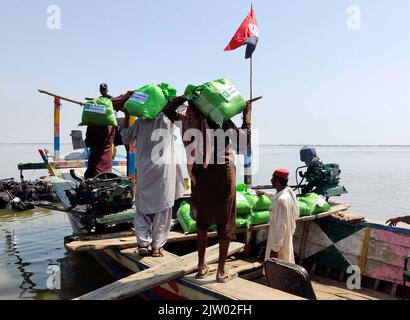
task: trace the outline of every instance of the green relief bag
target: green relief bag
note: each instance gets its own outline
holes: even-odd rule
[[[305,203],[307,206],[309,210],[310,214],[316,214],[326,212],[330,210],[330,206],[328,202],[324,199],[324,197],[314,193],[309,193],[304,196],[299,197],[299,201]]]
[[[242,184],[238,184],[236,187],[236,191],[241,192],[243,192],[247,190],[247,185],[244,183],[240,183]]]
[[[252,207],[250,203],[249,203],[247,199],[242,193],[238,192],[236,194],[236,212],[238,216],[247,216],[251,211]]]
[[[246,102],[237,89],[232,84],[228,79],[220,79],[219,80],[211,81],[199,86],[192,85],[188,85],[185,91],[184,95],[187,99],[192,101],[196,107],[200,110],[203,115],[207,117],[220,126],[222,126],[222,123],[230,119],[244,110]]]
[[[80,125],[89,125],[112,126],[117,126],[117,122],[113,108],[111,100],[107,98],[103,97],[87,101],[84,105],[82,115],[82,120]]]
[[[190,204],[186,203],[187,202],[182,202],[179,209],[177,213],[177,219],[185,234],[188,234],[197,232],[197,222],[191,217],[190,210]],[[208,230],[209,231],[213,231],[217,229],[217,225],[211,225]]]
[[[269,222],[270,215],[269,211],[253,211],[248,217],[248,224],[250,225],[254,225],[265,224]]]
[[[254,211],[265,211],[269,210],[272,203],[272,201],[267,196],[263,195],[264,196],[257,196],[258,198],[253,208]]]
[[[258,196],[256,192],[252,190],[251,189],[247,190],[246,184],[238,184],[236,188],[237,192],[243,194],[248,201],[248,202],[251,206],[252,211],[268,211],[271,205],[271,200],[266,196]]]
[[[168,84],[166,83],[162,83],[159,85],[146,85],[136,90],[132,96],[127,101],[125,104],[125,107],[129,114],[133,116],[151,119],[155,119],[159,113],[163,110],[167,103],[175,98],[177,91]]]
[[[305,202],[299,201],[298,200],[298,204],[300,215],[301,217],[305,216],[309,216],[312,215],[312,212],[309,207]]]
[[[242,194],[244,194],[244,195],[252,205],[252,210],[255,211],[268,211],[271,205],[271,201],[268,197],[264,195],[262,196],[258,196],[256,192],[253,190],[248,190]]]
[[[247,228],[249,227],[249,223],[247,218],[238,218],[240,217],[236,218],[235,225],[236,229],[242,229]]]
[[[190,206],[187,202],[182,202],[179,209],[177,213],[177,217],[178,221],[182,228],[185,234],[192,233],[197,231],[197,224],[195,220],[191,218],[190,211]]]

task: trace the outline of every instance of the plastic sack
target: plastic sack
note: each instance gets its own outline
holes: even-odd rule
[[[269,210],[270,207],[272,202],[271,201],[268,197],[264,195],[260,196],[253,190],[248,190],[242,194],[244,194],[244,195],[252,205],[252,210],[255,211],[264,211]]]
[[[240,217],[236,218],[235,225],[236,229],[242,229],[247,228],[249,227],[249,223],[247,218],[238,218]]]
[[[236,191],[241,192],[243,192],[247,190],[247,185],[244,183],[240,183],[242,184],[238,184],[236,187]]]
[[[248,224],[250,225],[254,225],[265,224],[269,222],[270,215],[269,211],[253,211],[248,217]]]
[[[264,195],[262,196],[258,196],[256,192],[257,191],[251,190],[252,189],[247,190],[246,184],[238,184],[236,188],[237,192],[243,194],[248,201],[251,206],[252,211],[264,211],[269,210],[270,207],[272,202],[271,201],[268,197]]]
[[[177,213],[177,219],[185,234],[188,234],[197,232],[197,222],[191,217],[190,208],[190,204],[185,202],[182,202],[179,209]],[[215,225],[211,225],[208,229],[208,231],[212,231],[216,230],[217,226]]]
[[[188,85],[185,91],[184,95],[187,99],[192,101],[195,106],[200,110],[203,115],[207,117],[220,126],[222,126],[223,122],[230,119],[244,110],[246,102],[239,92],[228,79],[219,79],[217,80],[208,82],[200,86]]]
[[[185,234],[192,233],[197,231],[197,224],[195,220],[191,218],[190,211],[190,206],[187,202],[182,202],[179,209],[177,213],[177,219],[183,230]]]
[[[250,203],[249,203],[247,199],[242,193],[238,192],[236,194],[236,211],[237,215],[243,217],[243,216],[247,216],[251,211],[252,207]]]
[[[326,212],[330,210],[330,206],[328,202],[326,201],[324,197],[314,193],[309,193],[304,196],[299,197],[299,201],[305,203],[310,214],[316,214]]]
[[[112,126],[117,126],[117,123],[111,100],[107,98],[103,97],[87,101],[84,105],[82,115],[82,119],[80,125],[89,125]]]
[[[307,216],[313,215],[312,214],[312,212],[309,207],[305,202],[299,201],[298,202],[299,211],[300,213],[300,217]]]
[[[169,101],[173,100],[176,95],[177,91],[168,84],[166,83],[162,83],[158,85],[146,85],[136,90],[132,96],[126,101],[125,106],[130,115],[150,119],[155,119],[157,116],[163,109]]]

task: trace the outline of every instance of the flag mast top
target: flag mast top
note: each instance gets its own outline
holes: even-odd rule
[[[251,2],[251,7],[250,11],[241,24],[235,33],[228,45],[226,46],[225,51],[234,50],[242,46],[246,45],[245,59],[250,59],[250,102],[251,104],[250,109],[246,116],[248,117],[247,121],[251,124],[251,116],[253,93],[253,52],[255,51],[259,38],[259,30],[257,20],[253,10],[253,2]],[[247,136],[247,148],[244,157],[244,181],[247,186],[251,188],[252,182],[252,159],[251,136],[250,129]]]

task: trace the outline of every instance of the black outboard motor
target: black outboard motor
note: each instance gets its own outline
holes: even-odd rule
[[[114,221],[115,215],[132,208],[134,202],[134,198],[132,181],[130,177],[119,176],[113,173],[102,173],[93,178],[87,179],[83,179],[75,174],[75,170],[70,170],[71,177],[79,183],[75,189],[66,190],[66,194],[70,202],[72,209],[78,206],[86,206],[86,210],[81,216],[82,221],[90,230],[98,225],[100,221],[106,220],[111,216],[110,220]],[[134,216],[133,211],[128,218],[121,217],[127,223],[132,223]]]
[[[300,184],[297,180],[297,189],[300,189],[302,195],[312,192],[322,195],[328,199],[329,197],[338,196],[347,193],[347,191],[344,186],[339,185],[341,171],[338,164],[334,163],[324,164],[317,155],[315,148],[308,146],[304,146],[300,151],[300,160],[305,163],[305,165],[296,169],[296,180],[298,176],[302,178]],[[306,168],[305,173],[300,170]],[[307,184],[301,184],[306,180]]]

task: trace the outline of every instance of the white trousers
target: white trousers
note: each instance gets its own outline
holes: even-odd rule
[[[164,246],[167,240],[170,229],[171,222],[172,218],[172,208],[153,214],[144,214],[138,211],[136,213],[134,220],[134,222],[137,240],[140,247],[148,247],[150,244],[153,249],[158,249]]]

